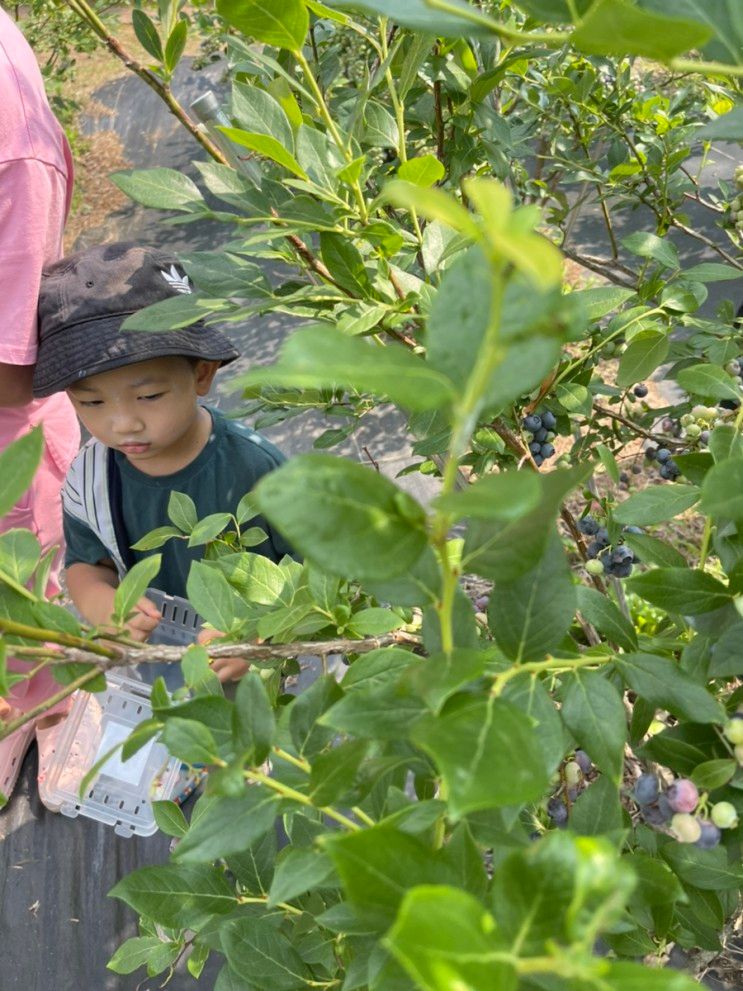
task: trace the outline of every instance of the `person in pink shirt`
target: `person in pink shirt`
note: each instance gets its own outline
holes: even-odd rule
[[[45,444],[43,460],[30,489],[8,515],[0,520],[0,533],[21,526],[36,534],[44,550],[62,542],[61,488],[67,470],[79,447],[80,433],[74,410],[63,392],[42,400],[32,400],[32,380],[37,351],[37,306],[42,268],[62,257],[62,232],[70,203],[73,173],[70,151],[64,133],[48,105],[42,77],[33,52],[12,19],[0,9],[0,450],[41,423]],[[0,791],[7,797],[14,786],[25,751],[35,731],[42,750],[42,733],[52,720],[48,718],[24,727],[0,743]],[[0,699],[0,718],[8,719],[40,703],[60,688],[48,673],[42,672],[31,679],[17,683],[7,703]],[[48,593],[57,593],[60,559],[51,570]]]

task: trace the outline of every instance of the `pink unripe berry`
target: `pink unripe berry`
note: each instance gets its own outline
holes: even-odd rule
[[[677,840],[682,843],[696,843],[700,838],[702,831],[700,821],[693,816],[687,813],[677,813],[672,817],[671,824],[671,829]]]
[[[699,794],[696,785],[689,779],[679,778],[667,789],[666,796],[670,806],[674,812],[683,813],[689,813],[693,812],[697,805],[699,798]]]
[[[738,824],[738,816],[736,808],[729,802],[723,801],[715,804],[712,808],[710,816],[713,823],[721,829],[726,829],[735,828]]]

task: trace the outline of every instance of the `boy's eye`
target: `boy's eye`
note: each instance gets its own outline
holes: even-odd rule
[[[90,408],[95,407],[102,405],[103,400],[78,400],[78,404],[82,407]]]
[[[164,395],[164,392],[157,392],[159,393],[144,395],[139,397],[140,399],[145,400],[155,400],[159,398]]]

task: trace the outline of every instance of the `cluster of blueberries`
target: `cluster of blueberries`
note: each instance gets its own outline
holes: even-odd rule
[[[734,829],[738,824],[738,816],[735,806],[725,800],[710,806],[709,819],[696,812],[700,803],[699,791],[693,781],[687,778],[678,778],[663,791],[656,774],[644,773],[635,782],[633,796],[639,808],[640,814],[644,821],[655,826],[667,826],[675,838],[682,843],[692,844],[703,849],[712,849],[720,843],[722,829]]]
[[[600,575],[605,573],[612,577],[621,578],[628,578],[632,571],[633,564],[637,562],[637,558],[630,549],[622,544],[611,547],[608,530],[602,526],[592,517],[588,515],[579,520],[577,525],[580,532],[592,538],[587,548],[586,552],[589,559],[585,567],[590,574]],[[623,532],[642,534],[640,527],[625,526]]]
[[[591,772],[593,765],[585,751],[579,749],[575,751],[574,759],[566,763],[563,770],[567,798],[572,802],[576,800],[585,783],[586,776]],[[569,817],[568,805],[560,795],[555,795],[549,799],[547,806],[548,815],[553,825],[559,828],[566,828]]]
[[[659,466],[659,473],[662,478],[669,481],[673,481],[678,478],[681,472],[677,464],[673,461],[671,451],[666,448],[660,448],[648,447],[645,451],[645,455],[648,460],[657,462]]]
[[[537,466],[541,466],[544,461],[554,456],[555,449],[552,443],[556,436],[555,428],[557,424],[556,416],[548,410],[528,415],[522,420],[522,427],[524,431],[524,438],[527,442],[534,461]]]

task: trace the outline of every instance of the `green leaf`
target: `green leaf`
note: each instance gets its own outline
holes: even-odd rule
[[[704,57],[736,65],[743,64],[743,25],[740,18],[740,7],[736,0],[673,0],[672,9],[675,14],[698,22],[714,32],[714,38],[702,47]],[[667,0],[640,0],[640,7],[665,13],[668,7]]]
[[[299,755],[311,759],[326,747],[335,735],[334,730],[318,723],[319,718],[336,702],[342,697],[342,690],[333,676],[327,675],[316,680],[290,705],[288,712],[289,729],[292,741]]]
[[[699,983],[682,972],[666,969],[653,969],[640,964],[622,961],[611,963],[607,972],[601,975],[601,981],[612,991],[699,991]]]
[[[683,275],[685,280],[701,283],[735,280],[741,279],[742,274],[740,269],[731,265],[712,262],[705,262],[684,270]],[[715,122],[711,125],[707,125],[697,132],[697,136],[702,136],[708,128],[713,126]],[[743,105],[740,106],[742,122],[743,120]],[[743,126],[741,126],[741,137],[743,140]]]
[[[372,286],[361,255],[353,243],[348,237],[331,232],[323,231],[320,235],[320,246],[322,259],[336,282],[353,295],[362,297],[373,295],[374,291]]]
[[[395,23],[413,30],[423,32],[427,35],[439,35],[444,37],[455,38],[490,34],[490,29],[486,26],[473,22],[470,18],[450,12],[443,13],[430,7],[426,0],[407,0],[402,6],[398,0],[328,0],[328,7],[349,7],[375,15],[387,16]],[[448,7],[452,10],[461,9],[465,16],[471,5],[461,0],[449,0]]]
[[[714,759],[706,761],[696,767],[690,776],[700,791],[713,791],[726,785],[733,777],[738,769],[737,760],[731,759]]]
[[[276,793],[254,785],[245,789],[245,794],[240,797],[221,797],[212,799],[202,814],[192,820],[189,830],[173,851],[173,859],[180,862],[194,863],[207,862],[239,852],[247,848],[271,828],[278,813],[280,799]]]
[[[196,525],[198,521],[198,516],[196,506],[192,498],[184,493],[172,491],[169,497],[167,513],[172,523],[185,533],[189,533]]]
[[[568,470],[556,470],[540,476],[542,496],[536,508],[519,519],[511,522],[473,520],[467,528],[462,566],[466,570],[504,582],[516,579],[535,567],[541,558],[548,540],[554,531],[554,520],[564,497],[591,473],[593,466],[589,464],[580,464]]]
[[[379,739],[406,738],[416,722],[426,711],[425,705],[418,695],[411,692],[405,684],[370,685],[348,693],[323,715],[319,721],[322,726],[328,726],[341,732],[350,733],[362,738]]]
[[[663,846],[660,851],[662,856],[681,880],[703,890],[720,891],[738,889],[743,883],[743,866],[738,862],[730,865],[727,848],[720,846],[711,850],[703,850],[688,844],[669,843]]]
[[[433,188],[426,189],[401,180],[393,180],[385,185],[378,200],[403,208],[416,211],[429,220],[442,222],[472,240],[479,240],[480,232],[474,217],[451,195],[441,190]]]
[[[191,212],[203,206],[203,198],[198,188],[192,180],[180,172],[166,168],[152,168],[123,171],[112,174],[110,178],[113,183],[132,199],[146,206],[155,208]]]
[[[339,875],[348,898],[362,921],[376,929],[386,930],[394,920],[400,904],[408,889],[420,884],[434,883],[438,880],[449,880],[449,870],[441,854],[415,837],[384,824],[337,837],[326,833],[320,843],[332,860]]]
[[[395,957],[415,981],[416,987],[429,991],[451,991],[455,988],[486,988],[490,991],[515,991],[519,980],[511,963],[497,961],[497,951],[505,951],[505,944],[500,940],[492,917],[475,897],[458,888],[427,884],[408,891],[386,942]]]
[[[250,915],[227,922],[219,931],[223,949],[231,968],[252,991],[296,991],[307,986],[311,972],[287,937],[280,932],[281,916],[274,913],[269,915]]]
[[[282,106],[274,96],[255,84],[249,85],[235,81],[232,92],[232,114],[241,129],[250,133],[269,135],[282,144],[286,149],[294,150],[294,141],[293,130]]]
[[[226,632],[230,630],[235,620],[235,593],[222,573],[208,564],[198,561],[192,561],[187,581],[187,596],[190,603],[201,617],[219,631]]]
[[[673,715],[698,723],[722,723],[725,718],[724,709],[704,687],[700,685],[682,670],[677,663],[661,656],[644,653],[628,653],[616,656],[615,663],[630,688],[647,701],[659,708],[667,708]]]
[[[41,428],[35,427],[26,434],[6,447],[0,454],[0,517],[9,513],[30,486],[42,457],[44,442]]]
[[[293,51],[301,51],[309,26],[309,15],[306,7],[302,0],[217,0],[217,12],[233,27],[244,34],[264,44]]]
[[[488,519],[504,521],[515,521],[535,509],[541,499],[542,491],[539,474],[533,472],[512,470],[486,475],[462,491],[453,493],[437,498],[436,504],[442,512],[451,513],[456,519],[471,518]]]
[[[162,740],[172,755],[189,764],[205,764],[214,763],[218,759],[218,750],[215,740],[208,728],[193,720],[176,717],[169,717],[162,732]]]
[[[254,767],[262,764],[270,752],[275,732],[275,720],[273,710],[263,679],[256,673],[250,672],[240,680],[235,697],[235,733],[238,746],[246,754],[246,758]]]
[[[731,594],[725,586],[710,575],[704,572],[687,568],[661,568],[646,572],[629,579],[626,583],[629,589],[665,611],[694,616],[721,608],[731,600]]]
[[[574,837],[564,832],[552,831],[544,838],[526,848],[511,853],[496,871],[491,896],[492,909],[499,927],[511,945],[516,940],[525,957],[544,952],[545,946],[553,940],[560,945],[569,945],[588,938],[597,917],[608,922],[617,917],[634,884],[634,877],[630,868],[622,862],[609,842],[604,838]]]
[[[305,180],[309,178],[296,159],[277,139],[267,134],[246,131],[235,127],[220,126],[219,129],[233,142],[256,152],[260,155],[273,161],[298,177]]]
[[[735,379],[722,368],[716,365],[698,364],[681,369],[676,375],[676,380],[683,389],[693,395],[721,399],[740,399],[741,391]]]
[[[176,24],[168,37],[165,49],[164,58],[165,65],[168,71],[172,73],[178,64],[183,54],[187,40],[188,30],[188,23],[185,19],[181,19]]]
[[[389,111],[381,104],[373,100],[369,100],[363,111],[364,127],[360,136],[360,142],[371,147],[390,148],[397,148],[399,137],[396,121]]]
[[[632,495],[617,507],[614,513],[615,521],[622,524],[644,526],[664,522],[675,517],[693,506],[699,499],[700,491],[696,486],[677,484],[670,484],[645,489]]]
[[[445,169],[443,165],[435,155],[428,154],[410,159],[400,165],[398,169],[398,178],[419,186],[428,187],[433,185],[444,177]]]
[[[142,9],[136,8],[132,12],[132,24],[136,37],[146,52],[159,62],[163,62],[164,58],[162,44],[156,27],[151,18]]]
[[[213,540],[226,529],[232,520],[231,514],[227,513],[216,513],[208,516],[199,521],[194,528],[191,533],[188,540],[187,546],[192,547],[208,543]]]
[[[597,444],[596,449],[600,459],[609,477],[615,484],[619,484],[620,476],[619,468],[613,453],[603,444]]]
[[[116,951],[106,966],[110,970],[120,974],[128,974],[148,964],[154,952],[160,949],[164,944],[158,936],[144,936],[127,939]]]
[[[108,894],[125,902],[136,912],[162,925],[177,928],[187,927],[195,929],[210,920],[212,916],[225,914],[237,908],[237,900],[234,890],[226,881],[223,870],[205,865],[196,867],[168,865],[142,868],[129,874],[115,885]]]
[[[173,801],[155,801],[151,803],[156,823],[159,829],[168,836],[181,838],[188,832],[188,824],[180,807]]]
[[[577,296],[585,308],[589,321],[598,320],[619,308],[622,304],[635,295],[634,290],[611,286],[601,286],[588,289],[574,291],[570,296]]]
[[[636,334],[627,345],[620,359],[617,377],[617,385],[621,388],[625,388],[648,377],[666,358],[669,348],[668,336],[662,332],[647,330]]]
[[[708,473],[703,484],[700,508],[715,519],[731,519],[737,521],[743,520],[743,458],[730,458],[716,465]]]
[[[735,623],[726,630],[712,649],[709,673],[710,678],[721,677],[737,677],[743,675],[743,652],[740,647],[743,642],[743,620]]]
[[[298,456],[263,478],[254,491],[261,510],[301,554],[331,573],[359,579],[381,579],[404,573],[421,555],[426,545],[425,514],[419,504],[378,473],[361,465],[326,455],[311,454]]]
[[[413,410],[427,410],[441,407],[450,402],[454,395],[454,387],[449,379],[400,345],[393,344],[381,347],[364,339],[346,336],[333,329],[318,326],[299,329],[290,337],[283,347],[277,365],[265,368],[256,368],[235,382],[235,386],[270,385],[304,388],[354,388],[390,398],[393,402]]]
[[[743,141],[743,103],[739,102],[730,110],[708,123],[697,132],[699,139],[708,140]],[[714,265],[716,263],[707,263],[707,265],[726,269],[732,274],[719,278],[740,278],[740,270],[731,266]],[[703,268],[704,264],[696,267]],[[701,277],[699,281],[705,281]]]
[[[623,828],[623,812],[618,783],[603,775],[588,784],[578,797],[571,810],[570,821],[570,828],[579,835],[593,836],[617,834]]]
[[[659,567],[687,567],[687,562],[683,555],[668,543],[645,534],[623,533],[624,542],[633,552],[640,561],[647,564],[653,564]]]
[[[564,722],[580,746],[603,771],[618,785],[621,780],[624,757],[624,746],[628,737],[627,719],[621,695],[610,681],[595,672],[576,670],[573,674],[564,698],[561,712]]]
[[[352,785],[360,765],[365,756],[369,746],[368,741],[362,739],[346,741],[317,756],[312,763],[309,786],[309,797],[314,805],[321,808],[336,802]]]
[[[661,238],[654,234],[647,232],[636,232],[622,239],[622,243],[625,248],[636,255],[654,260],[667,269],[678,269],[680,265],[678,250],[672,242],[666,238]]]
[[[277,861],[274,875],[269,893],[268,906],[272,907],[282,902],[287,902],[308,891],[318,888],[337,886],[333,865],[329,857],[313,848],[301,848],[293,847],[282,852],[282,857]]]
[[[417,662],[416,656],[410,651],[395,647],[387,647],[373,650],[357,658],[350,666],[343,679],[343,688],[345,693],[363,689],[379,688],[398,681],[402,673]]]
[[[690,282],[684,279],[672,283],[663,289],[660,299],[660,305],[673,313],[690,313],[696,311],[705,301],[709,293],[703,284]]]
[[[527,717],[512,704],[492,697],[487,699],[458,697],[451,700],[441,715],[422,717],[411,730],[412,740],[434,759],[448,788],[450,818],[457,819],[472,810],[519,804],[541,796],[547,784],[547,776],[534,731]]]
[[[637,638],[633,624],[623,615],[619,609],[609,597],[592,588],[580,585],[578,589],[578,608],[586,620],[608,639],[624,649],[631,651],[637,649]]]
[[[131,545],[132,549],[142,551],[156,549],[162,546],[172,537],[183,537],[182,531],[175,527],[171,526],[163,526],[152,530],[135,543]]]
[[[530,571],[512,581],[495,580],[488,607],[488,616],[496,641],[505,654],[517,662],[538,660],[559,644],[571,624],[577,604],[577,598],[569,566],[559,538],[554,532],[538,564]]]
[[[626,0],[597,0],[588,12],[572,35],[571,42],[578,49],[592,54],[611,55],[639,55],[652,59],[667,61],[675,56],[701,46],[711,37],[711,30],[697,21],[656,15],[639,9]]]
[[[352,615],[346,626],[346,630],[356,636],[364,637],[381,635],[392,631],[404,625],[404,620],[398,615],[389,609],[377,607],[362,610]]]
[[[154,554],[136,563],[125,575],[116,589],[114,597],[114,606],[113,619],[118,624],[123,624],[160,570],[162,555]]]

